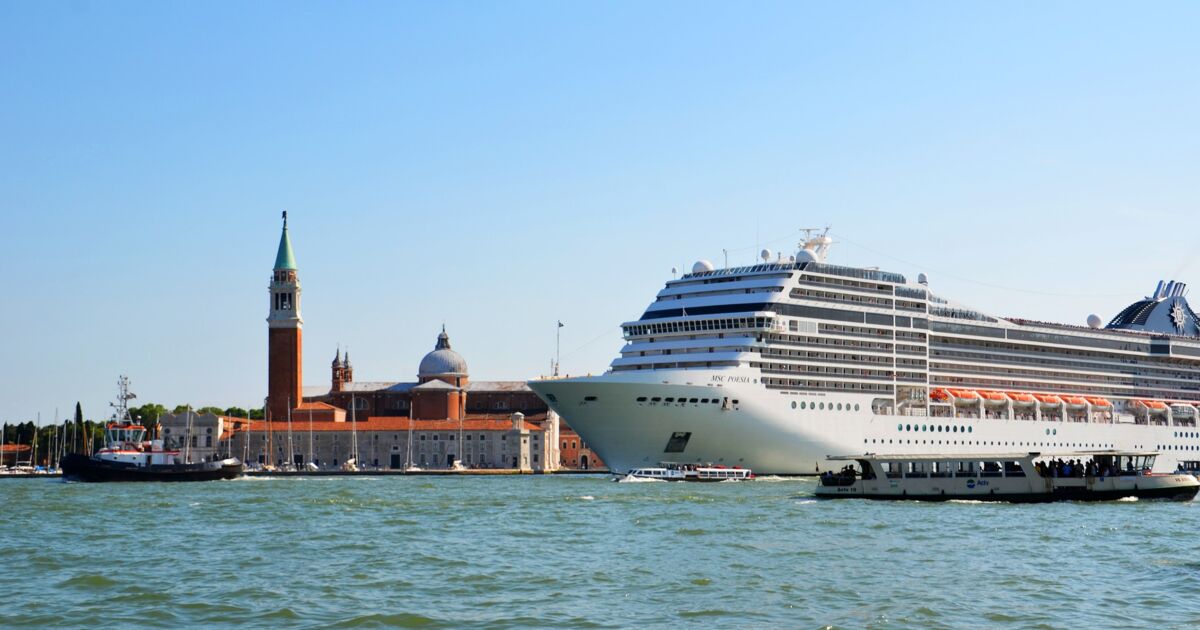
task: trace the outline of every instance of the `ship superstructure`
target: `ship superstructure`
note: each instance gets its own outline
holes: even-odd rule
[[[743,465],[765,474],[817,474],[827,455],[854,452],[1007,452],[1016,449],[1112,448],[1162,451],[1158,466],[1165,469],[1200,459],[1200,436],[1195,425],[1200,406],[1200,320],[1187,304],[1185,284],[1161,281],[1153,293],[1122,311],[1106,325],[1095,315],[1082,327],[991,316],[931,293],[923,273],[915,283],[896,273],[826,263],[832,241],[827,232],[810,231],[793,257],[763,253],[761,265],[720,269],[700,260],[688,274],[668,282],[638,320],[623,323],[625,345],[604,376],[532,381],[529,385],[569,422],[614,470],[624,470],[665,460]]]

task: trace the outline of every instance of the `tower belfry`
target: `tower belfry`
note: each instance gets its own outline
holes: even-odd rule
[[[287,225],[287,211],[282,214],[283,226],[269,289],[270,297],[270,310],[267,320],[269,331],[268,390],[267,415],[275,420],[286,416],[289,408],[294,408],[302,402],[302,321],[300,309],[301,288]]]

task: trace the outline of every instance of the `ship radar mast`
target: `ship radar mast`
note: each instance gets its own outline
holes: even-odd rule
[[[113,419],[118,422],[132,423],[128,408],[128,401],[135,399],[137,395],[130,391],[129,386],[130,381],[128,377],[124,375],[120,375],[118,380],[119,394],[117,401],[109,404],[114,408]]]
[[[833,243],[833,239],[829,235],[830,225],[823,228],[803,228],[799,230],[804,234],[804,238],[799,244],[800,249],[796,256],[796,262],[816,262],[821,263],[825,261],[830,247]]]

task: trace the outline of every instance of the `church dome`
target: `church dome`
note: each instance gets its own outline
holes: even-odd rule
[[[448,335],[444,330],[439,334],[437,343],[434,350],[427,354],[421,361],[419,366],[418,377],[453,375],[459,375],[464,376],[468,374],[467,364],[464,358],[458,353],[451,349]]]

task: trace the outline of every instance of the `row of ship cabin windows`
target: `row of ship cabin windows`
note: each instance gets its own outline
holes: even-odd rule
[[[1050,447],[1091,448],[1114,448],[1113,444],[1071,443],[1043,442],[990,441],[984,440],[980,441],[956,440],[909,440],[901,439],[897,441],[890,439],[876,438],[868,439],[864,438],[863,444],[880,444],[938,444],[997,446],[1027,446]]]
[[[1200,450],[1200,447],[1193,445],[1159,445],[1158,450],[1189,451],[1195,451]]]
[[[648,398],[644,396],[635,398],[638,403],[647,402],[682,403],[705,404],[721,404],[721,399],[697,398],[687,398],[681,397],[677,399],[673,397],[654,397]],[[592,396],[585,397],[585,401],[594,401],[597,397]],[[729,401],[736,405],[740,402],[736,400]]]
[[[826,403],[822,402],[819,403],[815,402],[810,403],[806,401],[799,402],[793,401],[790,408],[803,410],[807,409],[820,410],[826,410]],[[852,408],[850,403],[844,405],[844,411],[860,411],[860,404],[854,404]],[[843,403],[836,403],[836,410],[841,411],[843,410]],[[829,410],[835,410],[835,404],[831,402],[827,404]]]
[[[901,432],[910,432],[914,431],[927,432],[958,432],[973,433],[973,427],[967,426],[957,426],[953,425],[946,427],[939,425],[915,425],[897,424],[897,430]],[[1044,433],[1049,436],[1057,434],[1057,428],[1047,428]]]
[[[1200,433],[1194,432],[1175,432],[1175,437],[1178,438],[1182,437],[1183,438],[1193,438],[1200,437]]]

